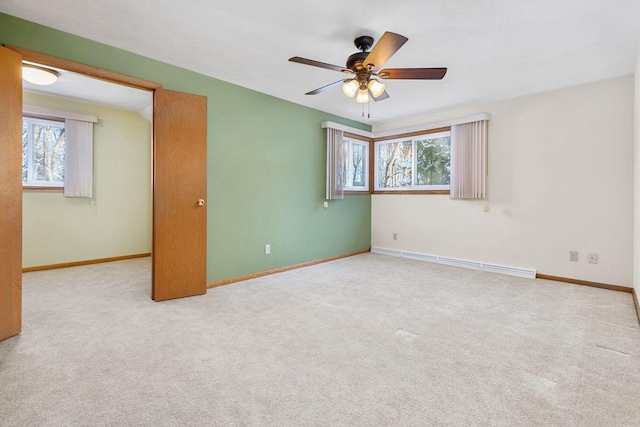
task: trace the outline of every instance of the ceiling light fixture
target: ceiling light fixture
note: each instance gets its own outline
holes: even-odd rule
[[[48,85],[52,84],[56,82],[60,76],[60,73],[54,70],[30,64],[23,64],[22,71],[22,78],[28,82],[38,85]]]
[[[368,95],[368,91],[365,87],[365,89],[359,89],[358,92],[356,99],[355,99],[357,103],[362,103],[360,104],[368,103],[370,100],[369,93]]]
[[[354,79],[350,79],[345,81],[342,87],[343,93],[350,98],[355,98],[356,102],[361,104],[368,103],[373,98],[379,98],[385,91],[386,86],[377,79],[370,78],[370,73],[365,73],[364,75],[360,75]]]
[[[357,92],[359,88],[359,84],[357,80],[355,79],[350,79],[345,82],[342,87],[343,92],[347,97],[352,98],[354,97]]]
[[[385,91],[386,86],[382,83],[375,79],[371,79],[368,83],[368,87],[371,92],[371,95],[375,98],[377,98],[381,96]]]

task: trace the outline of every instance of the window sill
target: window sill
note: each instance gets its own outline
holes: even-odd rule
[[[442,195],[450,195],[450,190],[391,190],[387,191],[383,190],[375,190],[372,194],[405,194],[403,195],[410,194],[421,194]]]
[[[62,193],[64,191],[64,187],[34,186],[23,186],[23,192],[58,192]]]
[[[367,190],[344,190],[343,193],[345,195],[370,195],[371,193]]]

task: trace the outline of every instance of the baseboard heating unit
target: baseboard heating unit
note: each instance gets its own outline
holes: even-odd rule
[[[372,247],[370,252],[381,254],[394,256],[437,263],[466,268],[480,270],[497,273],[527,278],[536,279],[536,270],[492,264],[439,256],[398,250],[376,247]]]

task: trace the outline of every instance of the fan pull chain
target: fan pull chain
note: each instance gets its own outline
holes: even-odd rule
[[[368,107],[368,111],[367,118],[370,118],[371,102],[371,100],[368,104],[367,102]]]

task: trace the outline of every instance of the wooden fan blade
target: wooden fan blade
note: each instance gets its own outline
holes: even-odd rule
[[[317,61],[299,57],[291,57],[289,61],[303,64],[332,70],[340,72],[352,73],[352,71],[343,67],[338,66]]]
[[[304,95],[314,95],[325,91],[341,84],[345,82],[347,80],[340,80],[325,86],[319,88],[309,92]]]
[[[390,96],[385,90],[378,98],[374,98],[370,91],[369,90],[370,98],[374,101],[376,102],[384,100],[389,98]]]
[[[408,38],[392,32],[385,32],[383,35],[368,55],[363,63],[363,66],[372,69],[380,69],[388,59],[396,53],[408,40]]]
[[[443,78],[447,72],[447,68],[391,68],[389,69],[384,69],[377,73],[378,77],[385,79],[416,79],[435,80],[439,80]]]

